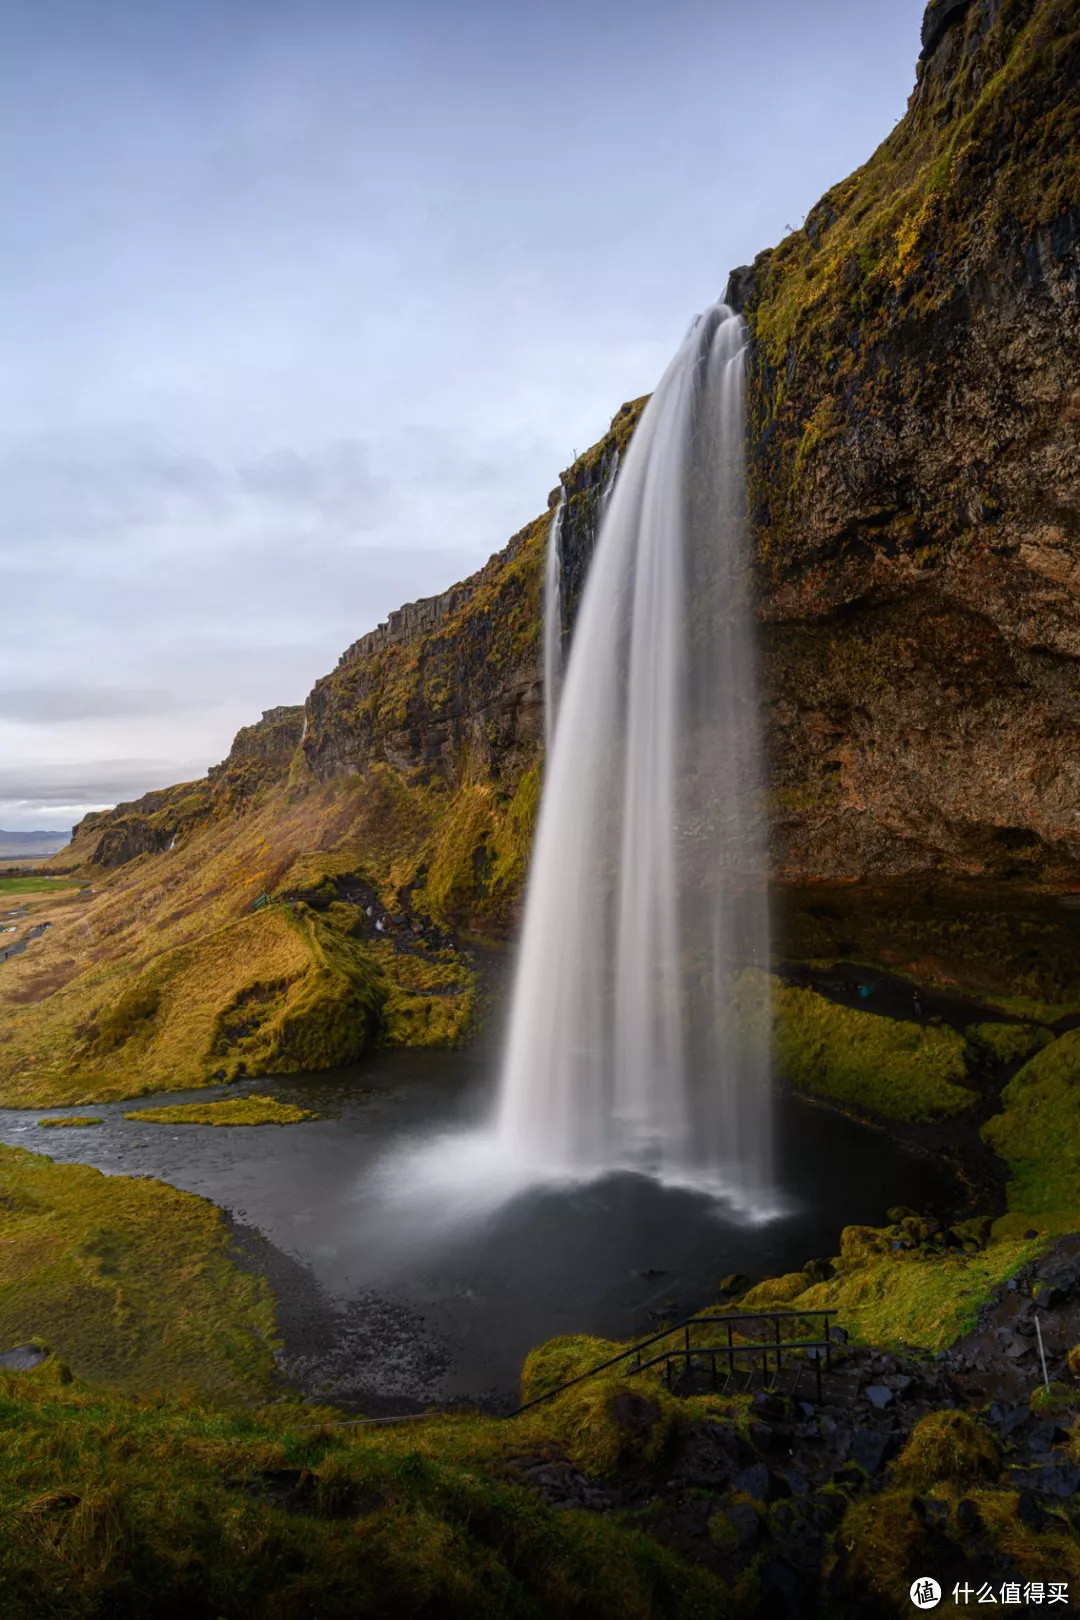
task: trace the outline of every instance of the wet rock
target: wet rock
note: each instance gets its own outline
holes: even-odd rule
[[[607,1405],[608,1415],[613,1424],[627,1432],[636,1435],[647,1435],[660,1417],[660,1407],[658,1403],[636,1392],[623,1390],[613,1395]]]
[[[764,1465],[758,1464],[741,1470],[734,1475],[733,1484],[738,1491],[758,1501],[766,1501],[769,1487],[769,1474]]]
[[[1007,1438],[1030,1421],[1030,1413],[1026,1408],[1018,1406],[1005,1411],[999,1425],[999,1432],[1002,1438]]]
[[[868,1401],[879,1410],[883,1410],[894,1400],[893,1391],[885,1385],[870,1385],[862,1392]]]
[[[749,1503],[733,1503],[724,1509],[724,1514],[734,1529],[740,1549],[751,1546],[762,1534],[762,1526],[758,1511]]]
[[[0,1370],[19,1372],[31,1371],[47,1359],[49,1352],[34,1344],[25,1344],[0,1354]]]
[[[725,1487],[737,1469],[753,1465],[757,1453],[733,1425],[711,1422],[697,1425],[681,1437],[668,1485],[673,1488],[687,1487],[692,1488],[716,1489]]]
[[[981,1532],[984,1526],[977,1504],[971,1498],[964,1498],[958,1504],[956,1510],[956,1524],[961,1533],[965,1536],[971,1536]]]
[[[734,1489],[760,1502],[772,1502],[791,1494],[791,1488],[784,1476],[772,1472],[759,1464],[741,1470],[734,1475],[732,1482]]]
[[[740,266],[731,270],[723,296],[723,302],[737,313],[741,313],[754,288],[754,266]]]
[[[783,1561],[776,1559],[765,1563],[760,1574],[761,1590],[761,1612],[778,1620],[800,1620],[812,1613],[815,1602],[813,1593],[807,1589],[805,1581]]]
[[[947,1524],[949,1515],[949,1505],[947,1501],[936,1497],[927,1497],[916,1504],[927,1527],[932,1530],[944,1530]]]
[[[1044,1282],[1037,1285],[1033,1296],[1036,1307],[1043,1311],[1057,1308],[1065,1300],[1061,1290],[1048,1283]]]
[[[1072,1496],[1080,1485],[1080,1466],[1063,1460],[1043,1462],[1030,1466],[1014,1466],[1009,1469],[1009,1477],[1012,1488],[1041,1496],[1062,1499]]]
[[[823,1526],[817,1522],[817,1517],[803,1500],[784,1499],[775,1505],[770,1516],[770,1527],[773,1537],[781,1547],[785,1560],[807,1574],[816,1574],[824,1551]]]
[[[1047,1285],[1056,1290],[1062,1298],[1077,1291],[1080,1286],[1080,1259],[1071,1256],[1058,1254],[1046,1258],[1036,1267],[1036,1276],[1039,1283]]]
[[[778,1394],[758,1390],[753,1397],[753,1406],[756,1412],[763,1413],[768,1417],[782,1419],[789,1415],[791,1403]]]
[[[894,1442],[894,1437],[890,1432],[876,1430],[865,1427],[859,1427],[854,1431],[850,1455],[850,1460],[865,1470],[868,1475],[873,1476],[879,1469]]]
[[[1039,1420],[1033,1419],[1025,1434],[1026,1447],[1032,1455],[1050,1452],[1052,1447],[1067,1437],[1057,1424],[1052,1420]]]
[[[1038,1498],[1029,1490],[1023,1489],[1019,1492],[1017,1515],[1021,1523],[1032,1531],[1039,1532],[1052,1522],[1052,1516],[1046,1512]]]
[[[774,1450],[782,1443],[772,1426],[760,1420],[752,1420],[748,1426],[749,1438],[752,1445],[759,1452],[768,1452]]]

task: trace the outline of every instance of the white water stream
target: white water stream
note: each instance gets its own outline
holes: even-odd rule
[[[552,748],[562,682],[562,610],[561,579],[562,567],[560,539],[566,500],[565,487],[561,487],[558,502],[550,520],[547,539],[543,601],[543,656],[546,750],[550,754]]]
[[[754,618],[746,578],[744,443],[745,330],[739,317],[718,303],[697,320],[648,403],[607,499],[565,671],[546,656],[549,751],[495,1124],[497,1155],[504,1164],[559,1178],[632,1167],[668,1180],[707,1186],[752,1217],[773,1213],[768,1020],[763,975],[742,972],[769,963]],[[561,501],[549,534],[544,653],[562,641],[558,580]]]

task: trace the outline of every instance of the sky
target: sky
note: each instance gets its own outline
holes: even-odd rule
[[[300,701],[348,645],[403,602],[439,592],[474,570],[544,507],[561,469],[602,435],[620,404],[653,388],[695,313],[721,294],[729,271],[798,226],[822,192],[865,160],[902,114],[914,80],[922,7],[918,0],[517,0],[6,0],[0,68],[0,828],[65,827],[89,810],[202,774],[264,708]]]

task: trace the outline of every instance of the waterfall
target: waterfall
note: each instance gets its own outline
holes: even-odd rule
[[[619,452],[617,446],[614,451],[611,469],[602,493],[600,513],[601,518],[609,505],[619,465]]]
[[[548,529],[543,600],[543,661],[545,720],[545,741],[548,758],[552,747],[562,682],[562,611],[560,538],[566,499],[565,486],[560,486],[559,498]]]
[[[503,1159],[554,1177],[628,1168],[713,1189],[750,1215],[771,1213],[771,1117],[766,977],[769,956],[755,647],[745,548],[744,409],[745,331],[741,319],[719,303],[696,320],[642,415],[604,511],[559,698],[559,724],[548,758],[494,1125]],[[549,538],[545,627],[553,623],[551,572],[563,507],[559,504]]]

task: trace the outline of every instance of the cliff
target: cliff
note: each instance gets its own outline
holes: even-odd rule
[[[774,873],[787,881],[885,879],[916,874],[1075,885],[1080,864],[1080,697],[1080,29],[1074,2],[1053,0],[934,0],[927,12],[916,86],[905,116],[867,164],[812,207],[802,228],[731,276],[729,292],[750,326],[749,477],[770,763]],[[205,778],[84,819],[58,863],[84,874],[98,892],[60,906],[48,933],[6,966],[0,985],[0,1080],[5,1098],[51,1087],[57,1095],[190,1080],[347,1060],[374,1040],[461,1039],[468,1029],[474,980],[462,950],[471,935],[505,939],[518,919],[539,785],[543,724],[539,628],[545,538],[558,488],[543,512],[469,580],[398,612],[354,644],[300,707],[269,710]],[[603,439],[561,475],[564,636],[570,638],[606,487],[645,400],[624,404]]]
[[[769,688],[776,869],[786,875],[865,875],[928,869],[1074,879],[1080,854],[1080,765],[1076,663],[1080,650],[1080,20],[1073,0],[936,0],[927,10],[917,84],[905,117],[867,164],[811,208],[803,227],[734,278],[752,331],[751,507],[757,542]]]

